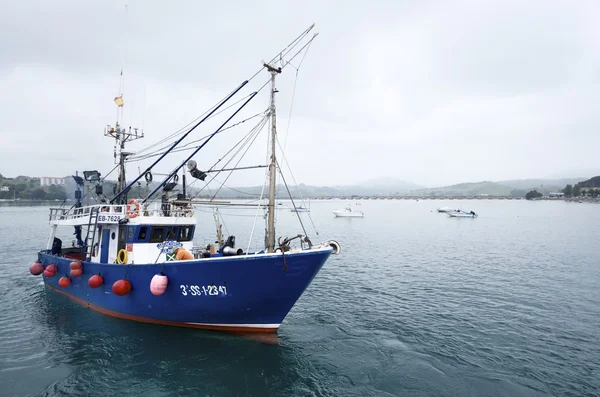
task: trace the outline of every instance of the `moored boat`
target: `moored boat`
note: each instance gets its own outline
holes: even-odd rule
[[[447,212],[448,217],[459,218],[474,218],[478,216],[474,211],[467,211],[459,210],[456,210]]]
[[[333,212],[336,218],[337,217],[360,217],[360,218],[364,217],[364,213],[362,211],[354,210],[353,210],[351,206],[347,206],[343,209],[339,210],[334,210]]]

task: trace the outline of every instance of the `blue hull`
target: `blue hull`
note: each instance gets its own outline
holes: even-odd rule
[[[285,262],[281,255],[249,255],[143,265],[126,265],[83,262],[83,274],[79,277],[71,277],[71,284],[65,288],[58,284],[60,277],[69,274],[71,259],[52,255],[44,250],[38,255],[44,267],[54,263],[59,269],[53,277],[43,276],[46,286],[72,298],[82,304],[100,312],[117,317],[144,322],[178,326],[237,331],[252,331],[275,332],[284,319],[331,254],[331,250],[323,249],[285,255]],[[163,295],[155,296],[150,291],[150,283],[153,276],[162,271],[168,278],[168,286]],[[119,279],[126,279],[133,285],[131,290],[126,296],[118,296],[112,292],[112,284]],[[95,289],[88,286],[88,279],[95,274],[101,274],[105,284]]]

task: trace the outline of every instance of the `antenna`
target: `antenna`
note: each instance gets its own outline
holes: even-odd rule
[[[126,185],[125,166],[125,159],[134,153],[125,151],[125,143],[131,141],[143,138],[145,134],[139,128],[130,126],[127,128],[122,127],[117,120],[115,126],[107,125],[104,131],[104,136],[110,137],[115,139],[114,152],[114,158],[115,164],[119,164],[119,173],[117,187],[117,189],[120,193]],[[114,100],[118,108],[122,109],[124,105],[122,94],[114,99]],[[121,203],[127,202],[126,193],[125,196],[121,198]],[[123,73],[121,69],[121,80]]]

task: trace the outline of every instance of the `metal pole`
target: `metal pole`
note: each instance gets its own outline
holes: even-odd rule
[[[269,168],[269,173],[270,177],[269,188],[268,216],[266,246],[266,252],[273,252],[275,247],[275,227],[274,223],[275,207],[276,174],[276,157],[275,153],[276,147],[276,118],[275,95],[277,91],[275,84],[275,78],[278,73],[281,73],[281,68],[273,68],[272,66],[265,64],[265,66],[271,73],[271,102],[270,106],[271,126],[271,162]]]

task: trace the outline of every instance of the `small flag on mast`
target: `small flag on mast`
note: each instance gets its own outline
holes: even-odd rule
[[[114,102],[116,103],[118,107],[123,107],[124,101],[123,103],[122,95],[114,98]]]

